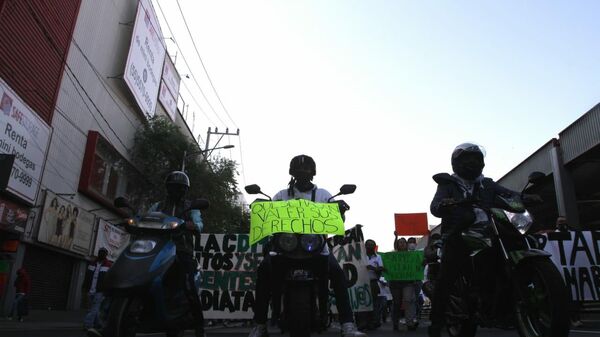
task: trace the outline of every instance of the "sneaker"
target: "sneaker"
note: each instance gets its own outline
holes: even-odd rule
[[[90,337],[102,337],[102,335],[100,331],[94,328],[91,328],[87,330],[87,336]]]
[[[267,337],[269,336],[266,324],[257,324],[250,332],[248,337]]]
[[[342,324],[341,329],[341,336],[344,337],[365,337],[368,335],[358,330],[356,326],[353,322],[347,322]]]
[[[580,320],[571,320],[571,326],[574,327],[579,327],[583,326],[583,322]]]

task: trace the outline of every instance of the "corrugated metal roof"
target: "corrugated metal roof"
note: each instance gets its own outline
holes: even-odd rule
[[[536,171],[542,172],[547,175],[552,173],[552,167],[550,153],[554,140],[551,140],[544,145],[539,149],[497,181],[499,184],[505,187],[516,191],[520,191],[528,181],[528,177],[531,172]]]
[[[559,136],[564,162],[567,163],[576,158],[600,143],[600,105],[599,103],[560,133]]]

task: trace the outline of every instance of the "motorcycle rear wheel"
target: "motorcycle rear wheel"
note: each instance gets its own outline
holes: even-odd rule
[[[110,337],[135,337],[139,321],[139,315],[141,311],[141,300],[135,298],[125,297],[116,297],[111,299],[110,306],[106,323],[102,331],[103,336]]]
[[[515,302],[517,329],[521,337],[565,337],[569,336],[570,325],[568,307],[568,292],[561,275],[552,262],[546,259],[538,259],[527,261],[518,267],[517,274],[520,291],[515,293],[517,298]],[[519,299],[519,293],[523,295]]]
[[[289,314],[287,318],[289,323],[289,327],[290,337],[306,337],[310,336],[311,328],[311,319],[312,315],[311,310],[311,291],[310,287],[302,285],[289,290],[287,295],[289,296],[287,303],[291,306],[288,309]]]

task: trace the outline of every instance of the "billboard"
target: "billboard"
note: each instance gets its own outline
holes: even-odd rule
[[[38,232],[38,241],[66,250],[83,255],[89,255],[95,220],[95,215],[80,208],[68,201],[55,195],[54,193],[47,191],[42,215]]]
[[[0,153],[16,155],[7,187],[7,191],[30,204],[34,204],[38,192],[50,138],[51,129],[30,107],[26,105],[4,81],[0,78],[0,131]]]
[[[177,99],[179,95],[179,88],[181,79],[175,67],[168,54],[166,54],[164,64],[160,89],[159,99],[171,119],[175,121],[177,110]]]
[[[161,74],[165,57],[166,51],[158,21],[150,0],[139,0],[129,52],[124,73],[124,79],[136,100],[137,104],[144,113],[150,117],[154,116],[161,79]]]

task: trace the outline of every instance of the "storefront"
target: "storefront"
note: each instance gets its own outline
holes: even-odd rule
[[[21,235],[25,228],[29,212],[29,208],[18,205],[17,203],[0,196],[0,294],[1,304],[10,303],[13,295],[12,286],[14,279],[16,261],[18,260],[19,245],[21,240]]]

